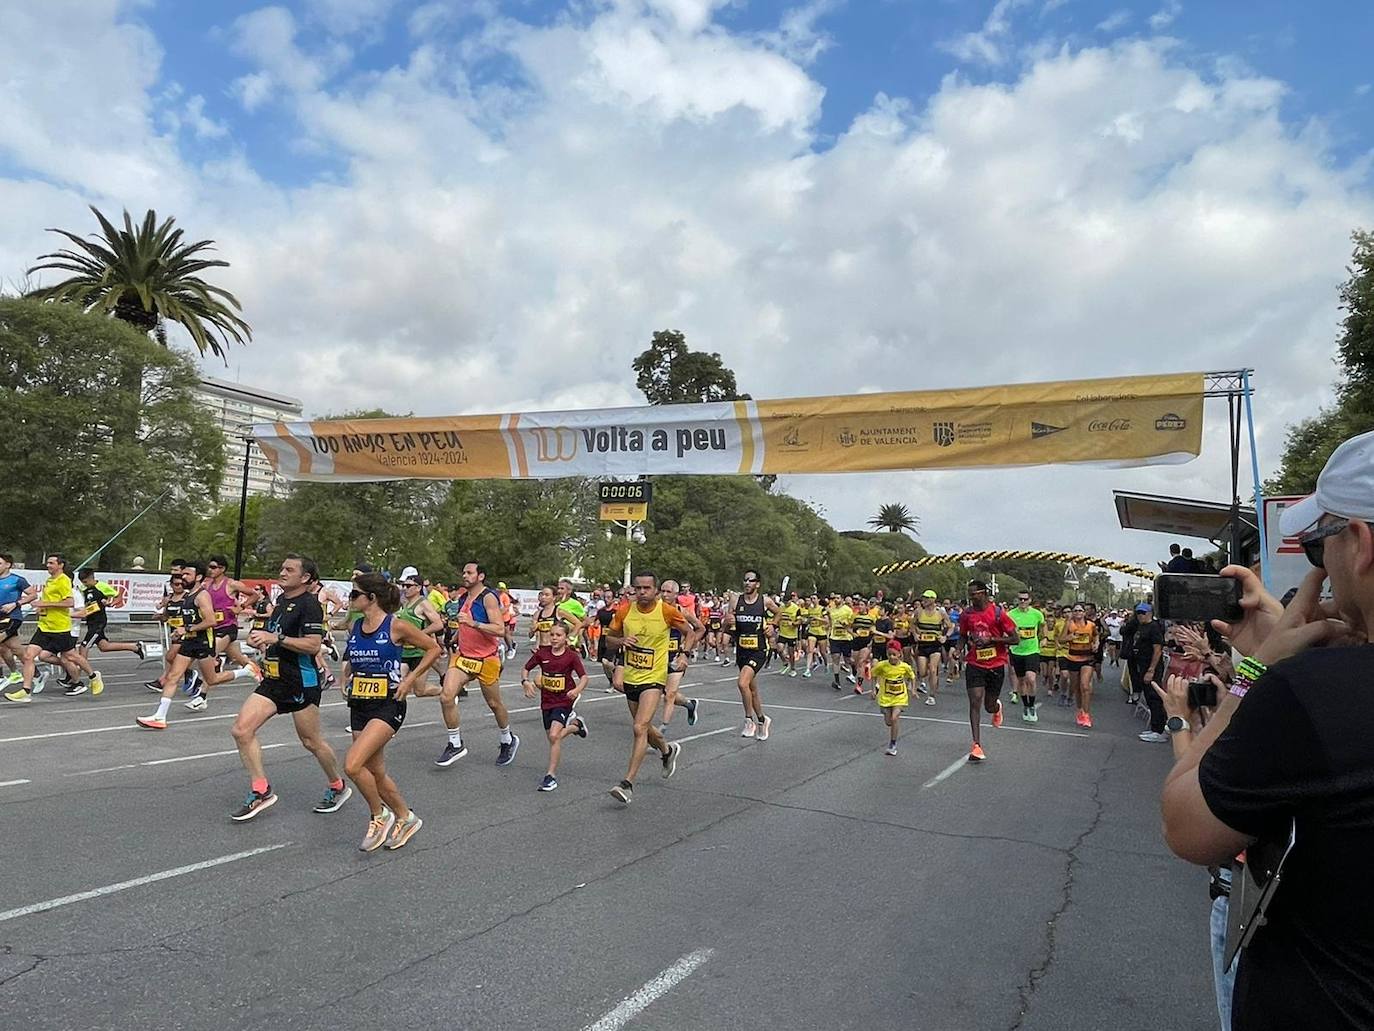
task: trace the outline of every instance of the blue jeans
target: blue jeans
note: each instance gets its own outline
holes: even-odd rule
[[[1210,921],[1211,950],[1217,1007],[1221,1031],[1231,1031],[1232,998],[1238,959],[1233,962],[1229,970],[1223,968],[1229,909],[1229,899],[1223,896],[1213,900]],[[1219,878],[1231,884],[1231,871],[1227,868],[1221,868]]]

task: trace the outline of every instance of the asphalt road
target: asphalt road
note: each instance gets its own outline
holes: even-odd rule
[[[1157,794],[1171,751],[1135,740],[1140,729],[1113,683],[1102,689],[1094,731],[1079,731],[1069,710],[1046,706],[1033,729],[1011,713],[1003,729],[983,731],[989,762],[968,766],[964,692],[947,689],[938,706],[909,709],[899,757],[884,757],[885,729],[871,701],[833,692],[826,681],[763,676],[765,700],[776,722],[769,742],[742,741],[733,671],[699,663],[688,676],[704,715],[693,729],[679,711],[673,733],[685,746],[677,777],[664,782],[651,758],[628,810],[608,797],[628,753],[628,715],[597,674],[584,704],[592,737],[567,744],[557,793],[536,793],[547,755],[538,712],[520,695],[512,665],[504,691],[523,745],[510,768],[495,768],[495,725],[476,694],[462,703],[469,756],[447,770],[431,765],[443,742],[436,701],[412,702],[408,724],[388,750],[389,768],[426,826],[402,851],[358,853],[367,813],[359,795],[333,816],[310,812],[323,786],[319,767],[297,744],[288,718],[273,719],[262,736],[278,806],[246,825],[227,819],[247,787],[228,729],[247,683],[226,686],[202,715],[175,705],[170,730],[150,734],[132,721],[153,706],[133,657],[109,656],[104,696],[67,699],[51,688],[29,705],[0,708],[0,856],[0,1028],[193,1029],[416,1027],[582,1029],[850,1028],[1207,1030],[1216,1026],[1207,943],[1206,875],[1169,857],[1159,837]],[[345,706],[330,691],[322,716],[340,755],[347,746]]]

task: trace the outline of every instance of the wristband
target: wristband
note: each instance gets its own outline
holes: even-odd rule
[[[1229,689],[1229,693],[1242,700],[1248,691],[1254,684],[1254,680],[1242,673],[1237,673]]]
[[[1239,678],[1243,677],[1252,683],[1268,672],[1268,666],[1251,657],[1243,657],[1235,668]]]

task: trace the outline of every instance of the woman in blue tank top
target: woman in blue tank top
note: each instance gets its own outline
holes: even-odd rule
[[[404,621],[392,618],[400,603],[399,588],[379,575],[370,573],[358,576],[350,596],[350,610],[361,615],[351,623],[344,659],[345,684],[353,741],[345,760],[345,771],[370,805],[369,828],[359,850],[399,849],[420,829],[423,820],[408,807],[384,766],[384,748],[404,723],[407,697],[440,655],[438,640]],[[423,651],[419,660],[408,672],[402,662],[402,650],[408,647]]]

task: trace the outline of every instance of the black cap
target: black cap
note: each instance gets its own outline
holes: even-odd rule
[[[968,586],[971,591],[980,591],[987,592],[990,590],[988,584],[981,580],[974,579],[969,581]]]
[[[370,564],[363,562],[359,562],[354,567],[358,572],[363,574],[372,573],[374,570]]]

